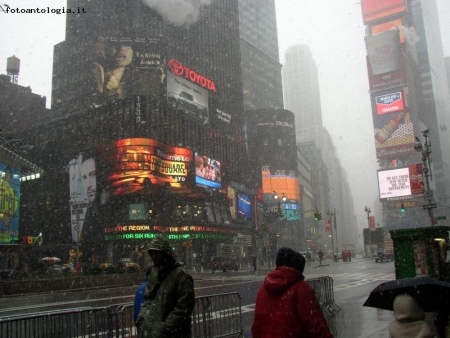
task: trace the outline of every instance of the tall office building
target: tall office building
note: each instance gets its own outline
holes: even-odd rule
[[[281,75],[281,65],[279,61],[278,43],[275,4],[275,0],[238,0],[239,8],[239,26],[242,74],[244,101],[244,106],[245,110],[262,108],[283,108],[283,99]]]
[[[67,15],[66,40],[54,47],[52,102],[55,118],[46,125],[29,132],[35,146],[33,156],[43,164],[47,174],[40,183],[39,191],[28,191],[29,195],[44,193],[51,216],[37,215],[39,221],[32,223],[42,225],[46,236],[55,243],[70,241],[80,242],[84,250],[96,249],[102,259],[115,260],[128,256],[127,249],[148,241],[162,231],[167,233],[181,256],[191,263],[194,256],[206,258],[222,254],[241,256],[251,255],[251,247],[235,244],[234,237],[249,238],[253,216],[250,197],[253,192],[245,186],[249,174],[246,147],[243,136],[244,124],[238,5],[237,0],[216,0],[192,13],[170,8],[170,2],[157,2],[150,8],[141,1],[101,0],[68,0],[68,7],[84,7],[86,13]],[[71,224],[60,231],[55,231],[56,224]],[[244,198],[247,203],[237,202]]]
[[[325,214],[327,210],[337,210],[335,220],[340,228],[338,233],[339,240],[347,239],[348,244],[357,243],[356,236],[346,236],[355,232],[356,224],[352,199],[347,179],[339,161],[330,134],[323,125],[319,81],[317,67],[309,47],[305,45],[296,45],[288,48],[285,54],[285,63],[282,70],[283,87],[285,108],[294,112],[297,143],[300,150],[306,154],[313,169],[311,175],[316,207]],[[319,149],[320,157],[314,153],[315,149]]]
[[[286,109],[294,112],[296,125],[296,136],[301,138],[303,134],[302,129],[313,126],[318,127],[322,127],[322,117],[319,82],[316,64],[308,45],[296,45],[288,48],[285,54],[285,63],[282,70],[283,87],[284,95],[284,105]]]
[[[430,138],[432,146],[433,168],[433,179],[435,183],[435,192],[440,204],[449,205],[450,197],[450,136],[447,130],[450,128],[450,97],[446,73],[445,62],[440,31],[438,9],[436,0],[411,0],[410,5],[411,15],[419,37],[416,42],[417,58],[421,81],[421,92],[423,99],[423,104],[419,106],[418,116],[430,130]],[[449,214],[447,208],[441,208],[438,214]]]

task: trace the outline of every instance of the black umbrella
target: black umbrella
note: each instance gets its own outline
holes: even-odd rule
[[[417,277],[400,279],[383,283],[376,287],[370,294],[363,306],[373,307],[393,311],[393,302],[396,296],[402,294],[407,294],[413,297],[425,312],[430,312],[439,311],[448,307],[450,300],[450,283],[438,281],[426,276],[421,276]]]

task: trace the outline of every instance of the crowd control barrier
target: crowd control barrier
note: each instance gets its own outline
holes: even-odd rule
[[[101,338],[134,338],[139,336],[133,318],[133,302],[109,307],[89,308],[51,311],[38,313],[0,318],[0,338],[88,338],[92,337]],[[242,337],[243,332],[242,323],[241,300],[239,293],[227,293],[206,296],[196,297],[196,302],[192,317],[192,338],[200,338]]]
[[[324,313],[328,315],[332,315],[341,309],[335,302],[334,297],[333,285],[333,281],[332,277],[328,276],[321,277],[312,279],[305,280],[314,290],[317,298],[319,302]]]
[[[80,337],[112,338],[112,312],[110,308],[103,307],[101,308],[89,308],[43,312],[41,313],[22,315],[0,318],[0,337],[5,338],[57,338]]]

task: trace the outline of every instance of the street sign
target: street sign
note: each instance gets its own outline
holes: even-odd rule
[[[424,204],[423,207],[423,209],[430,209],[437,208],[437,204]]]
[[[438,216],[437,215],[436,220],[446,220],[446,216]]]

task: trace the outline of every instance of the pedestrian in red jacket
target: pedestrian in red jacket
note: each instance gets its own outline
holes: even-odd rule
[[[305,265],[305,258],[299,253],[289,248],[281,248],[278,253],[276,259],[276,269],[270,272],[266,277],[263,284],[259,290],[257,295],[254,319],[252,326],[252,338],[288,338],[298,337],[332,338],[333,336],[330,331],[314,291],[311,287],[304,279],[303,273]]]

